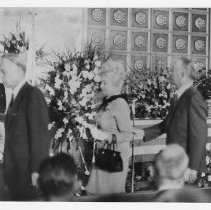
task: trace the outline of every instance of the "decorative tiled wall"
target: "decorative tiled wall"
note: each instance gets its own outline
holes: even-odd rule
[[[208,63],[209,55],[208,51],[209,13],[208,9],[199,8],[177,9],[178,8],[166,9],[128,8],[90,8],[86,10],[85,24],[86,22],[87,39],[88,41],[92,40],[94,44],[103,44],[105,51],[108,53],[119,57],[126,61],[128,66],[137,69],[143,68],[144,66],[153,67],[160,65],[171,65],[174,58],[183,55],[187,55],[196,63],[199,68],[208,68]]]

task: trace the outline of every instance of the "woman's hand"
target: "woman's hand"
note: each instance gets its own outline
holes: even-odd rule
[[[89,127],[92,137],[98,140],[107,141],[110,143],[112,140],[112,135],[107,132],[105,132],[99,129],[95,126],[91,125],[89,125]]]

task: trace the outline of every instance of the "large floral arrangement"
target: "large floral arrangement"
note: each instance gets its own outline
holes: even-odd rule
[[[139,118],[148,119],[148,118],[152,119],[161,118],[165,117],[168,111],[168,107],[170,106],[170,100],[174,93],[175,87],[172,81],[172,70],[167,67],[160,67],[153,70],[149,68],[145,68],[141,70],[135,70],[131,69],[128,78],[127,82],[128,90],[129,94],[136,99],[135,117]]]
[[[16,31],[3,36],[3,40],[0,41],[0,46],[2,46],[1,50],[0,48],[0,53],[13,53],[18,54],[25,53],[29,48],[29,40],[24,30],[22,30],[20,26],[16,26]],[[36,61],[41,60],[47,55],[44,50],[44,45],[35,51],[35,59]]]
[[[87,124],[94,123],[95,109],[95,102],[94,98],[99,88],[100,77],[98,75],[102,59],[99,54],[100,50],[87,45],[82,53],[72,53],[68,52],[63,54],[55,53],[56,60],[49,63],[52,68],[52,70],[48,72],[48,79],[42,81],[44,88],[47,103],[48,103],[51,122],[48,129],[54,129],[54,139],[52,147],[54,152],[58,149],[62,149],[64,144],[65,152],[68,152],[73,145],[79,145],[81,141],[92,139]]]

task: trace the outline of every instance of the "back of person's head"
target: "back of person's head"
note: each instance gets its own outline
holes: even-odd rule
[[[46,200],[62,200],[62,197],[66,198],[64,197],[70,198],[74,194],[75,186],[77,178],[77,168],[74,160],[70,155],[62,153],[61,153],[49,158],[48,158],[42,162],[39,168],[39,175],[40,173],[39,182],[39,187],[43,196]]]
[[[190,79],[194,80],[196,76],[196,69],[193,64],[191,60],[192,59],[190,59],[187,57],[183,56],[178,59],[178,60],[182,62],[183,66],[183,70],[185,71],[187,75]]]
[[[158,193],[158,195],[151,201],[158,202],[178,202],[195,203],[207,203],[211,201],[211,200],[207,193],[203,191],[203,189],[187,187],[186,187],[182,189],[176,189],[168,190]]]
[[[165,149],[161,151],[156,155],[155,162],[155,174],[158,178],[158,180],[162,179],[175,180],[183,178],[183,177],[188,166],[189,160],[187,155],[184,149],[180,146],[176,144],[170,144],[172,145],[168,145]]]

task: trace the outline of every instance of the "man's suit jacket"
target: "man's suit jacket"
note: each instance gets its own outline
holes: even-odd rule
[[[31,173],[37,172],[40,162],[47,157],[49,153],[50,139],[48,128],[49,119],[47,106],[43,95],[41,91],[37,88],[25,83],[23,87],[20,90],[16,98],[10,105],[7,112],[5,120],[5,128],[6,136],[4,154],[4,163],[5,179],[7,184],[9,188],[16,192],[17,196],[22,193],[23,197],[29,193],[29,187],[31,183]]]
[[[192,86],[183,93],[174,106],[172,103],[170,108],[169,113],[165,119],[160,123],[153,126],[145,129],[145,134],[144,141],[148,141],[155,138],[164,133],[168,134],[167,135],[166,143],[169,144],[173,143],[177,143],[183,147],[186,151],[189,157],[189,167],[194,170],[200,171],[205,168],[205,147],[207,140],[207,133],[208,135],[206,116],[206,103],[204,99],[200,93]]]
[[[6,107],[6,99],[5,88],[3,84],[1,82],[0,84],[0,113],[5,113]]]

